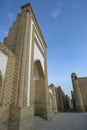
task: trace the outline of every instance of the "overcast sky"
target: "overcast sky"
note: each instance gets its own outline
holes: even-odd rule
[[[17,15],[20,11],[20,6],[22,5],[30,2],[31,4],[42,32],[44,37],[47,44],[47,60],[48,74],[48,78],[49,84],[53,83],[57,86],[62,86],[62,87],[65,92],[66,93],[70,95],[71,89],[72,89],[71,74],[72,72],[76,72],[78,76],[83,77],[81,76],[86,77],[87,75],[87,0],[29,0],[1,0],[0,3],[0,41],[3,42],[3,38],[8,34],[9,29],[12,25],[13,21],[15,21]]]

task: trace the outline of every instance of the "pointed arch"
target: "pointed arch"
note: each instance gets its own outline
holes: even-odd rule
[[[40,80],[44,78],[44,74],[42,66],[40,60],[36,60],[34,64],[34,74],[33,79],[36,80]]]
[[[33,80],[35,87],[35,115],[40,116],[44,118],[44,114],[46,110],[46,82],[45,77],[42,66],[40,60],[36,60],[34,63],[34,71]]]

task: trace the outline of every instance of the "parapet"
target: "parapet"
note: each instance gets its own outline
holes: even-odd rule
[[[22,6],[21,7],[22,11],[29,11],[30,9],[31,8],[32,8],[30,4],[31,3],[28,3]]]
[[[77,79],[77,77],[76,73],[72,73],[71,75],[71,79]]]

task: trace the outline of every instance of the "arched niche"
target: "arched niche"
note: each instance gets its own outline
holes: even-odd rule
[[[40,60],[36,60],[34,64],[34,73],[33,80],[42,80],[44,78],[44,74]]]
[[[44,118],[44,114],[46,110],[46,87],[45,83],[46,85],[45,78],[42,66],[40,60],[36,60],[34,63],[34,72],[33,79],[35,87],[35,115],[40,116]]]

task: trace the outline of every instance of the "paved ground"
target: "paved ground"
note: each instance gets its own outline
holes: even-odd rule
[[[59,113],[55,118],[48,122],[50,123],[46,124],[48,125],[41,129],[42,130],[87,130],[87,113]]]

